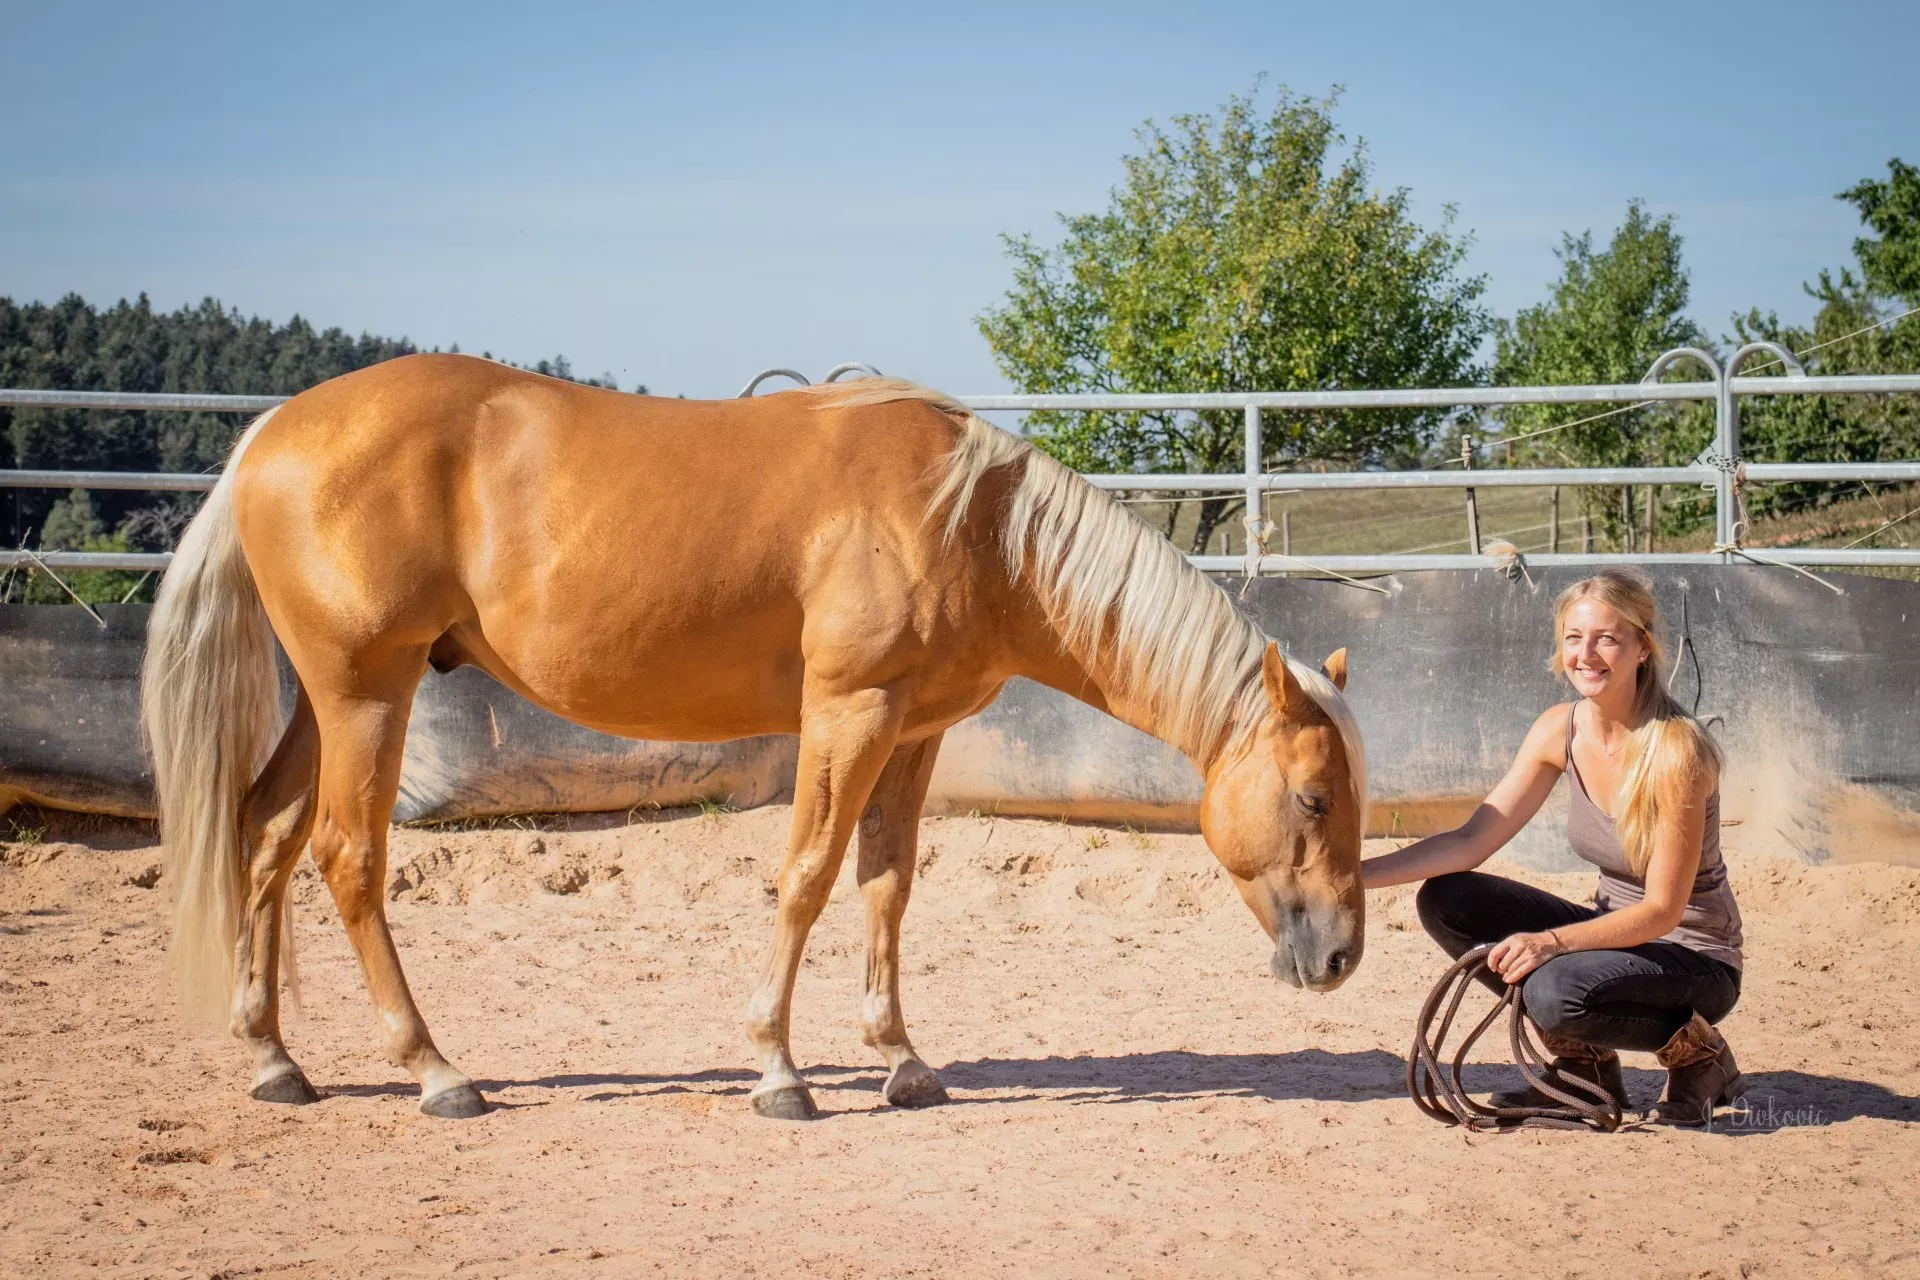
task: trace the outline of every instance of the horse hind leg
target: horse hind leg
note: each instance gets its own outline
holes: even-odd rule
[[[286,1050],[279,1025],[280,963],[292,956],[291,924],[286,912],[289,877],[313,830],[320,744],[312,707],[302,688],[292,718],[268,764],[250,788],[241,808],[241,826],[246,853],[244,902],[236,942],[232,1032],[252,1049],[256,1061],[250,1095],[260,1101],[296,1104],[315,1102],[319,1097]]]
[[[857,875],[867,917],[867,961],[861,1019],[864,1041],[881,1053],[891,1072],[882,1092],[886,1102],[899,1107],[921,1107],[947,1102],[947,1093],[935,1074],[916,1053],[908,1037],[899,995],[900,936],[915,869],[919,818],[941,739],[939,735],[898,749],[883,770],[860,821]]]
[[[389,1056],[421,1083],[423,1113],[449,1119],[476,1116],[487,1110],[485,1101],[470,1079],[441,1056],[411,995],[384,912],[388,827],[397,793],[412,689],[426,665],[422,654],[417,667],[386,697],[316,696],[320,733],[320,812],[312,850],[358,958],[369,993],[386,1034]]]

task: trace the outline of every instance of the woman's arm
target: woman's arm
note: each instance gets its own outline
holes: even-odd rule
[[[1535,722],[1507,773],[1460,828],[1423,839],[1392,853],[1362,861],[1363,886],[1371,890],[1476,867],[1507,843],[1537,812],[1561,774],[1568,706],[1564,703],[1543,713]]]
[[[1496,944],[1488,957],[1488,967],[1513,984],[1547,960],[1569,951],[1627,949],[1662,937],[1679,924],[1692,891],[1703,844],[1707,800],[1717,783],[1716,774],[1707,769],[1697,781],[1688,802],[1678,812],[1661,815],[1645,877],[1645,896],[1641,902],[1604,913],[1593,919],[1543,932],[1516,934]]]

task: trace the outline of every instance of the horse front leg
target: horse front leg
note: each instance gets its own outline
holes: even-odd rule
[[[897,749],[882,772],[859,823],[860,839],[857,873],[867,919],[867,962],[861,1020],[865,1042],[879,1051],[891,1070],[882,1097],[894,1106],[919,1107],[947,1102],[947,1094],[934,1072],[921,1059],[909,1041],[899,995],[900,936],[916,866],[919,818],[941,740],[939,735]]]
[[[824,907],[855,824],[895,746],[902,714],[899,695],[887,689],[868,689],[836,695],[810,689],[804,698],[792,823],[788,850],[778,880],[778,900],[772,944],[762,980],[747,1005],[747,1030],[764,1072],[749,1096],[756,1113],[779,1119],[811,1119],[819,1112],[790,1055],[789,1030],[793,987],[810,929]]]

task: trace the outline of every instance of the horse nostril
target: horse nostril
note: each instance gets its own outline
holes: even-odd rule
[[[1346,969],[1350,961],[1349,953],[1344,950],[1336,950],[1327,957],[1326,964],[1327,970],[1330,976],[1340,976]]]

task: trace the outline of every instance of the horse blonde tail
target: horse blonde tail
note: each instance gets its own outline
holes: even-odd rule
[[[163,846],[164,880],[172,887],[174,919],[169,957],[187,1013],[209,1022],[224,1023],[231,1007],[235,945],[246,898],[241,808],[247,791],[270,751],[279,719],[275,640],[235,529],[233,490],[236,466],[244,446],[272,414],[269,410],[243,435],[219,481],[182,537],[160,587],[150,621],[141,678],[141,727],[153,761]]]

